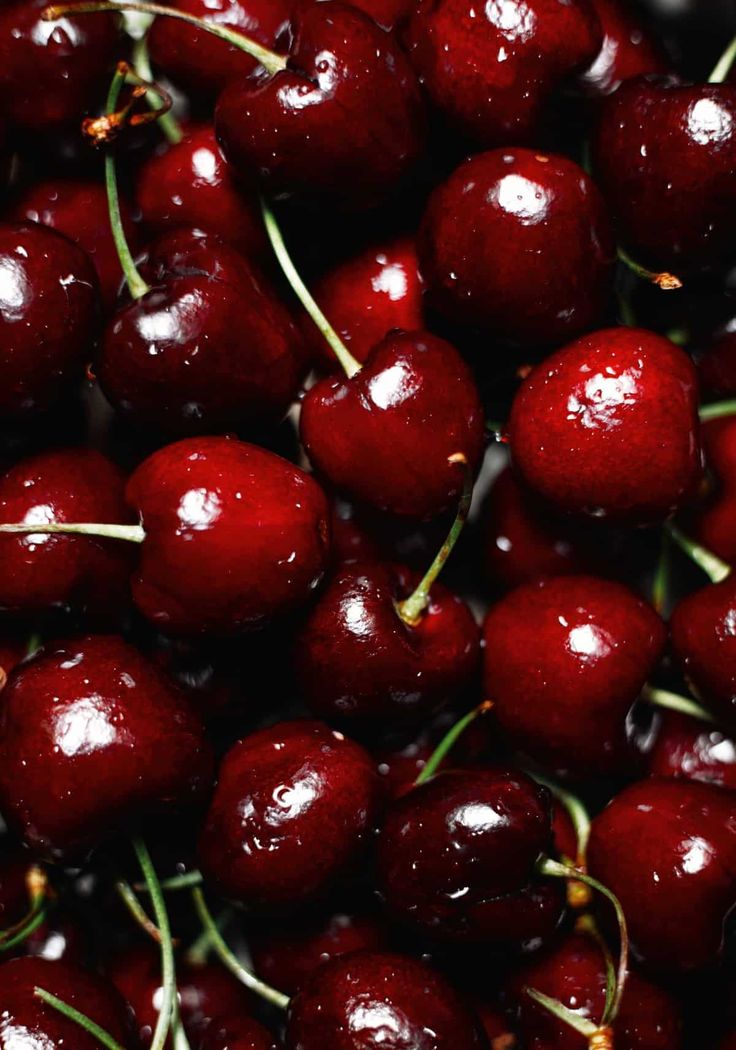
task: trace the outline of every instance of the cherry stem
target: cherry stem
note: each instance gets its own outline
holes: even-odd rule
[[[108,1050],[125,1050],[109,1033],[90,1018],[73,1007],[42,988],[35,986],[33,995],[58,1012],[74,1022],[91,1035]]]
[[[287,68],[288,57],[277,53],[261,45],[251,38],[235,30],[214,22],[210,22],[181,10],[156,3],[100,0],[92,0],[92,2],[71,3],[47,6],[43,12],[42,17],[45,21],[54,21],[63,17],[97,13],[109,13],[123,11],[131,11],[174,18],[187,22],[225,41],[254,58],[272,75]]]
[[[671,564],[671,536],[666,530],[662,532],[660,551],[652,586],[652,603],[656,611],[661,617],[664,613],[667,605]]]
[[[704,422],[730,416],[736,414],[736,400],[727,400],[714,403],[705,406],[701,406],[699,413],[700,420]]]
[[[207,960],[212,949],[212,942],[209,930],[205,927],[197,938],[189,947],[186,952],[186,960],[188,964],[194,966],[203,965]],[[226,909],[214,921],[219,932],[228,924],[232,916],[230,909]]]
[[[551,1014],[577,1032],[586,1039],[590,1040],[600,1031],[600,1027],[566,1007],[556,999],[550,997],[535,988],[527,986],[523,989],[527,995]]]
[[[19,922],[0,933],[0,952],[8,951],[22,943],[44,923],[47,914],[48,886],[48,879],[44,869],[34,864],[29,867],[26,876],[26,884],[28,892],[30,906],[28,911]]]
[[[618,247],[618,258],[625,265],[639,278],[655,285],[665,291],[677,290],[683,288],[683,282],[674,274],[667,272],[660,272],[652,271],[637,262],[623,249]]]
[[[176,891],[193,888],[202,884],[204,880],[202,874],[196,870],[159,881],[162,891]],[[133,887],[136,893],[148,892],[148,886],[144,883],[135,883]]]
[[[192,890],[192,897],[196,910],[204,929],[208,932],[213,951],[217,954],[223,964],[243,985],[280,1009],[286,1009],[290,998],[260,980],[250,971],[242,965],[225,941],[218,928],[217,924],[208,907],[202,890],[199,886]]]
[[[460,719],[451,727],[437,746],[414,782],[415,787],[423,784],[436,774],[438,768],[468,727],[473,723],[478,716],[492,709],[494,701],[488,700],[483,702]]]
[[[695,700],[670,691],[653,687],[646,684],[641,693],[641,698],[652,706],[675,712],[713,724],[717,724],[715,717]]]
[[[147,914],[134,891],[127,881],[120,879],[115,884],[116,892],[134,920],[147,935],[158,944],[162,944],[161,932]]]
[[[720,84],[724,82],[729,74],[736,60],[736,37],[734,37],[718,61],[708,79],[708,83],[715,84]]]
[[[704,547],[685,535],[675,524],[669,523],[665,527],[674,541],[680,548],[710,579],[714,583],[719,583],[726,579],[731,573],[731,566]]]
[[[621,904],[615,894],[604,885],[587,873],[547,858],[542,858],[537,865],[541,875],[555,878],[578,879],[606,898],[614,908],[619,930],[620,948],[615,993],[607,998],[600,1027],[603,1028],[613,1023],[618,1013],[628,974],[629,941],[627,924]]]
[[[397,604],[397,610],[402,620],[409,626],[417,626],[429,603],[431,588],[439,575],[453,550],[467,520],[471,504],[474,481],[473,474],[463,453],[456,453],[448,458],[448,463],[463,465],[465,472],[463,487],[456,516],[444,543],[427,572],[409,598]]]
[[[615,995],[616,983],[616,968],[613,956],[605,939],[600,932],[598,925],[593,915],[586,913],[578,917],[575,924],[576,932],[583,933],[594,941],[603,955],[606,975],[606,998],[609,999]]]
[[[134,41],[132,50],[135,69],[141,78],[148,82],[153,82],[153,76],[148,47],[147,35],[145,35]],[[183,133],[177,120],[171,112],[165,112],[158,117],[157,124],[170,144],[175,146],[183,140]],[[150,90],[147,97],[151,105],[155,105],[156,91]]]
[[[272,247],[283,272],[291,288],[335,355],[349,379],[361,370],[361,364],[355,359],[316,302],[296,269],[284,241],[282,233],[273,213],[263,198],[261,204],[264,222]]]
[[[146,535],[142,525],[128,525],[97,523],[40,523],[36,524],[20,523],[0,524],[0,534],[23,534],[40,535],[53,534],[86,535],[138,543],[142,543]]]
[[[581,872],[585,872],[587,868],[587,850],[591,829],[591,821],[586,808],[579,798],[539,772],[527,770],[528,775],[547,788],[558,802],[564,807],[572,822],[576,837],[576,858],[562,858],[568,860]],[[578,879],[570,879],[567,888],[568,905],[575,910],[582,910],[590,905],[592,897],[590,887]]]

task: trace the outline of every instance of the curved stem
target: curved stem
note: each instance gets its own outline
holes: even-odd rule
[[[726,563],[704,547],[688,537],[674,524],[668,523],[665,527],[674,541],[680,548],[710,579],[714,583],[719,583],[726,579],[731,573],[731,566]]]
[[[717,721],[712,714],[695,701],[690,698],[663,689],[655,688],[647,684],[642,690],[641,698],[653,706],[680,713],[711,724],[717,724]]]
[[[29,909],[20,921],[7,929],[0,932],[0,952],[8,951],[25,941],[45,921],[47,910],[46,906],[49,896],[48,878],[45,870],[36,864],[32,864],[27,871],[25,879],[28,892],[29,904]]]
[[[571,792],[562,787],[554,781],[535,771],[525,770],[530,776],[549,790],[559,804],[563,806],[571,820],[576,835],[576,858],[569,858],[579,872],[587,871],[587,850],[591,829],[591,821],[587,810],[583,803]],[[571,879],[567,883],[567,895],[568,905],[573,909],[579,911],[590,906],[592,896],[590,887],[579,879]]]
[[[652,587],[652,603],[658,615],[663,616],[667,605],[671,564],[671,536],[665,529],[662,533],[660,551]]]
[[[195,870],[160,881],[159,885],[163,891],[176,891],[193,888],[202,884],[204,880],[202,874],[197,870]],[[147,892],[149,887],[144,883],[135,883],[133,887],[136,892]]]
[[[133,64],[139,76],[145,81],[153,82],[153,75],[148,48],[147,34],[134,41],[132,49]],[[170,144],[175,146],[183,140],[183,133],[177,120],[171,112],[165,112],[158,118],[157,124]],[[147,96],[152,107],[155,103],[156,93],[150,90]]]
[[[674,274],[667,272],[660,272],[652,271],[637,262],[623,249],[618,247],[618,258],[625,265],[640,279],[653,284],[665,291],[677,290],[683,288],[683,282]]]
[[[719,84],[724,82],[729,74],[736,60],[736,38],[735,36],[719,59],[708,79],[708,83],[715,84]]]
[[[489,700],[480,704],[455,723],[445,735],[435,749],[427,762],[416,778],[413,786],[420,786],[431,778],[468,727],[480,715],[492,709],[494,703]]]
[[[736,414],[736,400],[727,400],[700,407],[699,414],[700,420],[704,422],[711,420],[729,416]]]
[[[165,1047],[170,1030],[178,1014],[176,979],[173,947],[167,909],[159,881],[147,847],[141,839],[135,838],[132,843],[145,881],[149,891],[160,936],[161,962],[162,999],[150,1050],[161,1050]]]
[[[73,1021],[95,1038],[108,1050],[125,1050],[122,1046],[105,1030],[87,1016],[76,1009],[42,988],[35,986],[33,995],[64,1016]]]
[[[160,931],[143,908],[131,886],[125,880],[121,879],[115,883],[116,892],[134,920],[147,935],[158,944],[161,945],[161,935]]]
[[[551,1014],[577,1032],[586,1039],[591,1040],[600,1030],[597,1025],[566,1007],[556,999],[550,997],[536,989],[527,986],[523,989],[527,995]]]
[[[0,524],[0,534],[63,534],[74,535],[78,534],[120,540],[137,543],[142,543],[146,535],[142,526],[98,523],[40,523],[36,524],[18,523],[8,524]]]
[[[353,357],[312,296],[295,267],[284,241],[283,236],[274,215],[267,203],[262,198],[261,205],[264,222],[272,247],[283,272],[293,291],[335,355],[349,379],[361,369],[361,364]]]
[[[215,22],[209,22],[181,10],[156,3],[139,2],[99,0],[91,2],[69,3],[48,6],[44,11],[42,16],[45,21],[53,21],[66,16],[76,16],[84,14],[131,11],[174,18],[187,22],[225,41],[251,56],[272,75],[287,67],[288,57],[274,52],[236,30]]]
[[[223,938],[207,905],[201,888],[197,887],[192,892],[192,897],[197,913],[204,928],[208,931],[212,948],[229,971],[244,985],[267,1001],[281,1009],[286,1009],[290,998],[261,981],[241,964]]]
[[[600,950],[604,960],[606,983],[606,1000],[609,1001],[615,994],[617,976],[615,963],[611,952],[605,939],[599,930],[598,925],[593,915],[587,913],[579,916],[575,923],[575,932],[584,934],[592,939]]]
[[[465,474],[462,492],[456,515],[445,542],[412,595],[397,605],[398,612],[402,620],[410,626],[416,626],[428,605],[431,588],[444,566],[458,539],[467,520],[471,504],[474,480],[472,472],[463,453],[458,453],[449,457],[448,463],[463,465]]]

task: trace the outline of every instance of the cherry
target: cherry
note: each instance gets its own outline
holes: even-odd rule
[[[592,577],[574,576],[543,580],[520,586],[491,607],[484,625],[484,692],[493,701],[496,717],[512,745],[546,767],[568,776],[604,775],[627,768],[631,761],[626,732],[626,716],[661,656],[666,634],[661,620],[647,604],[621,584]]]
[[[153,236],[164,234],[178,227],[193,228],[213,234],[236,248],[250,261],[264,254],[266,242],[259,210],[252,190],[238,184],[217,145],[213,125],[205,123],[187,125],[178,144],[165,143],[145,160],[139,169],[136,186],[136,201],[141,210],[143,223]],[[174,25],[173,20],[158,19],[154,26]]]
[[[702,428],[706,462],[714,476],[715,486],[707,496],[694,510],[691,532],[694,538],[715,554],[730,564],[736,561],[736,534],[734,527],[736,520],[736,415],[709,420]]]
[[[87,179],[48,179],[31,186],[15,199],[6,215],[11,220],[36,222],[55,229],[77,243],[88,253],[96,269],[104,304],[109,311],[114,307],[122,276],[121,268],[110,229],[105,188],[101,183]],[[121,205],[124,230],[129,242],[134,248],[137,240],[137,229],[131,204],[123,199]]]
[[[271,1034],[257,1021],[247,1015],[233,1014],[215,1020],[210,1024],[199,1046],[199,1050],[279,1050],[279,1045]]]
[[[169,810],[196,801],[209,786],[212,762],[200,721],[162,675],[133,648],[115,636],[98,636],[47,645],[33,660],[16,667],[3,691],[0,712],[0,807],[10,827],[38,852],[55,857],[79,857],[117,829],[157,810]]]
[[[331,580],[297,632],[294,643],[294,664],[300,691],[313,712],[325,718],[363,721],[378,724],[426,715],[459,695],[473,678],[479,660],[479,632],[471,612],[461,600],[440,584],[433,584],[429,604],[416,624],[407,623],[397,612],[397,605],[408,597],[419,580],[405,569],[377,563],[360,563],[344,566]]]
[[[536,137],[552,92],[574,73],[585,68],[595,57],[601,46],[601,31],[595,11],[588,0],[513,0],[509,3],[492,2],[478,7],[468,0],[418,0],[406,34],[412,62],[435,107],[443,113],[451,127],[484,146],[526,143]]]
[[[43,21],[42,14],[47,5],[46,0],[11,0],[0,7],[0,88],[3,100],[3,110],[10,123],[34,135],[73,125],[76,129],[104,90],[104,84],[114,65],[120,38],[118,18],[92,19],[65,16],[53,21]]]
[[[409,16],[414,6],[414,0],[353,0],[353,6],[367,13],[377,23],[385,29],[399,29]],[[302,6],[307,7],[315,0],[301,0]],[[319,3],[325,0],[318,0]]]
[[[19,418],[50,408],[72,384],[82,380],[85,365],[92,353],[97,324],[98,295],[95,271],[86,253],[62,235],[35,223],[1,223],[0,228],[0,359],[3,381],[0,391],[0,417]]]
[[[530,918],[524,912],[524,897],[534,885],[537,858],[552,844],[549,792],[522,773],[502,768],[443,772],[394,801],[388,811],[378,841],[378,886],[390,914],[435,937],[471,941],[508,940],[508,919],[513,917],[521,932]]]
[[[628,5],[626,0],[591,0],[603,31],[603,42],[599,53],[592,65],[577,79],[586,93],[595,96],[604,96],[614,93],[623,81],[645,74],[662,74],[668,72],[668,63],[657,41],[647,30]]]
[[[362,747],[319,722],[285,722],[243,738],[230,749],[220,767],[218,783],[199,840],[199,856],[204,877],[225,896],[262,910],[294,908],[324,894],[359,858],[366,845],[380,804],[380,782],[369,754]]]
[[[672,77],[647,77],[628,81],[605,103],[593,148],[598,181],[616,217],[621,239],[637,258],[662,268],[699,267],[723,262],[730,257],[735,231],[733,170],[736,163],[736,85],[687,85]]]
[[[477,472],[484,449],[484,420],[474,377],[452,345],[426,332],[394,332],[375,346],[362,368],[353,375],[326,378],[313,385],[304,398],[300,422],[301,439],[314,468],[340,490],[375,507],[397,514],[427,519],[455,505],[463,485],[463,471],[451,457],[462,455],[473,473]]]
[[[716,333],[714,339],[698,359],[698,371],[702,388],[715,397],[733,397],[736,393],[736,323],[730,321]]]
[[[616,796],[593,822],[588,851],[589,871],[617,894],[625,913],[634,951],[642,963],[660,970],[685,972],[715,966],[723,945],[725,917],[736,903],[736,794],[709,784],[670,779],[660,780],[651,778],[629,786]]]
[[[475,1019],[445,979],[422,962],[402,955],[378,952],[357,952],[332,961],[319,969],[291,1003],[286,1038],[287,1050],[389,1050],[480,1050],[485,1045]]]
[[[642,329],[619,328],[602,330],[580,338],[550,356],[530,373],[513,401],[507,430],[514,464],[529,487],[565,512],[638,524],[666,519],[693,494],[701,475],[697,385],[694,367],[685,353],[668,340]]]
[[[110,984],[97,976],[64,962],[24,957],[4,963],[0,968],[0,1046],[9,1050],[23,1046],[36,1046],[51,1050],[73,1047],[77,1050],[99,1050],[100,1043],[96,1037],[43,1001],[35,993],[35,988],[40,988],[80,1011],[103,1028],[123,1046],[131,1046],[130,1025],[124,1002]]]
[[[614,246],[605,204],[596,186],[577,164],[561,156],[517,148],[493,150],[470,158],[432,192],[419,234],[420,261],[431,300],[445,315],[462,323],[474,323],[505,338],[526,345],[559,341],[595,324],[604,312],[610,294]]]
[[[0,610],[21,614],[37,614],[70,607],[86,609],[93,616],[112,623],[129,601],[130,552],[126,545],[93,536],[31,534],[24,535],[0,535]],[[0,520],[33,523],[92,521],[130,521],[124,498],[124,479],[118,467],[93,449],[77,448],[43,452],[22,461],[0,477]]]
[[[647,769],[650,774],[657,777],[674,777],[708,782],[736,790],[736,743],[713,725],[698,719],[675,712],[658,712],[658,718],[652,733],[653,738],[647,741],[645,747]]]
[[[394,189],[411,171],[424,149],[424,114],[417,80],[396,41],[361,11],[340,3],[329,2],[310,5],[298,21],[294,43],[280,69],[265,78],[245,78],[232,82],[219,97],[215,115],[216,134],[228,161],[243,175],[258,174],[268,189],[281,196],[294,194],[329,200],[330,204],[370,205]]]

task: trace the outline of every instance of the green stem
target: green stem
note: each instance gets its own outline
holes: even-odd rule
[[[202,884],[204,880],[200,872],[195,870],[160,881],[160,886],[163,891],[176,891],[193,888]],[[136,883],[133,888],[137,892],[147,892],[148,888],[145,883]]]
[[[145,532],[142,526],[98,523],[40,523],[36,524],[14,523],[12,524],[0,524],[0,534],[78,534],[120,540],[137,543],[142,543],[145,538]]]
[[[48,6],[43,13],[43,20],[54,21],[62,17],[96,13],[107,13],[121,11],[134,11],[147,14],[170,17],[187,22],[223,40],[254,58],[272,75],[286,69],[288,62],[288,56],[278,54],[236,30],[215,22],[209,22],[181,10],[156,3],[120,1],[112,2],[108,0],[92,0],[92,2],[71,3]]]
[[[653,687],[649,685],[645,685],[641,693],[641,698],[651,705],[659,708],[676,712],[712,724],[718,723],[713,715],[693,699],[665,690]]]
[[[652,271],[637,262],[623,249],[618,247],[618,258],[625,265],[641,280],[654,284],[662,290],[669,291],[683,288],[683,282],[674,274],[667,272],[658,272]]]
[[[599,1032],[599,1026],[588,1019],[583,1017],[566,1007],[562,1003],[531,987],[527,986],[523,989],[527,995],[554,1016],[585,1038],[589,1040]]]
[[[612,954],[606,941],[599,930],[598,925],[593,915],[587,913],[579,916],[575,924],[575,932],[583,933],[594,941],[600,950],[604,960],[606,979],[606,1001],[610,1001],[615,994],[617,977],[615,964]]]
[[[560,804],[564,807],[570,817],[576,834],[577,846],[577,856],[576,861],[584,871],[587,865],[587,850],[591,829],[591,823],[589,815],[585,806],[574,794],[547,777],[535,771],[529,774],[538,782],[546,787]]]
[[[290,998],[261,981],[247,969],[243,966],[224,940],[208,907],[202,889],[198,887],[192,890],[192,897],[196,910],[204,929],[208,931],[213,950],[228,970],[243,984],[249,989],[280,1009],[286,1009]]]
[[[293,291],[335,355],[349,379],[361,370],[361,365],[349,351],[316,302],[304,283],[296,268],[286,247],[281,231],[270,207],[263,199],[261,203],[264,222],[272,247],[283,272]]]
[[[22,943],[43,924],[46,918],[48,897],[48,878],[44,869],[37,865],[33,864],[28,867],[25,879],[29,898],[29,909],[20,921],[7,929],[0,932],[0,952],[7,952]]]
[[[708,83],[715,84],[720,84],[725,81],[733,66],[736,61],[736,36],[730,43],[718,61],[708,79]]]
[[[402,620],[410,626],[416,626],[428,605],[431,588],[442,570],[458,539],[467,520],[471,504],[474,480],[472,472],[463,453],[458,453],[448,458],[450,463],[464,465],[465,475],[462,492],[456,515],[445,542],[412,595],[397,605],[397,609]]]
[[[186,953],[186,959],[187,963],[193,966],[204,965],[208,958],[212,949],[212,942],[210,932],[205,926],[202,931],[195,941],[191,944]],[[225,909],[215,920],[215,925],[220,932],[225,928],[232,917],[232,913],[230,909]]]
[[[666,609],[668,597],[671,562],[671,536],[665,529],[661,537],[660,553],[652,587],[652,604],[659,615],[663,616]]]
[[[726,579],[731,573],[731,566],[726,563],[704,547],[688,537],[674,524],[668,523],[665,527],[674,541],[680,548],[710,579],[714,583],[719,583]]]
[[[42,1001],[64,1016],[73,1021],[95,1038],[108,1050],[125,1050],[122,1046],[105,1030],[84,1014],[47,991],[39,987],[34,987],[34,996]]]
[[[707,405],[700,408],[699,414],[701,421],[705,422],[711,420],[729,416],[736,414],[736,400],[727,400]]]
[[[152,82],[153,76],[148,48],[147,35],[145,35],[134,41],[132,50],[133,64],[139,76],[145,81]],[[183,133],[178,122],[171,112],[167,112],[158,118],[157,124],[170,144],[175,146],[183,140]],[[152,107],[156,105],[157,99],[155,92],[149,91],[147,97]]]
[[[147,935],[158,944],[161,944],[161,932],[149,917],[132,888],[125,880],[121,879],[115,883],[116,892],[134,920]]]
[[[415,786],[420,786],[431,778],[468,727],[480,715],[491,709],[493,705],[493,701],[485,701],[457,721],[444,736],[415,780]]]

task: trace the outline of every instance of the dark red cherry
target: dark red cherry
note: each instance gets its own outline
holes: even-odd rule
[[[477,1020],[444,978],[422,962],[402,955],[378,952],[358,952],[334,960],[318,970],[291,1003],[285,1044],[289,1050],[397,1050],[481,1050],[486,1044],[477,1027]]]
[[[507,431],[514,464],[529,487],[564,512],[638,524],[664,520],[695,493],[702,469],[699,439],[697,379],[693,365],[687,355],[670,341],[643,329],[619,328],[602,330],[581,338],[554,353],[532,371],[519,390],[513,402]]]
[[[678,604],[671,618],[671,636],[675,657],[696,694],[727,727],[736,728],[736,634],[734,628],[736,621],[736,578],[730,576],[721,583],[709,585],[689,595]]]
[[[93,536],[30,533],[23,535],[0,535],[0,610],[18,614],[36,614],[69,607],[81,608],[111,624],[129,600],[129,579],[134,551],[126,544]],[[93,449],[77,448],[42,452],[20,462],[0,477],[0,522],[42,524],[52,522],[127,522],[132,520],[124,498],[125,480],[117,466]]]
[[[34,659],[15,668],[0,696],[0,808],[10,827],[34,850],[55,857],[79,856],[123,825],[128,825],[153,811],[170,811],[196,801],[208,787],[211,777],[211,757],[200,722],[181,695],[135,649],[115,636],[95,636],[57,644],[49,643]]]
[[[172,18],[159,18],[154,22],[148,35],[151,57],[157,66],[194,96],[215,95],[233,81],[240,79],[257,68],[257,63],[241,50],[200,28]],[[296,0],[175,0],[172,6],[204,20],[238,30],[268,48],[276,48],[287,30]]]
[[[4,963],[0,968],[0,1046],[5,1050],[35,1047],[51,1050],[99,1050],[100,1043],[96,1037],[82,1029],[76,1022],[64,1016],[53,1007],[42,1002],[34,993],[38,986],[80,1011],[105,1030],[122,1046],[131,1047],[132,1039],[128,1015],[123,1001],[117,992],[108,982],[93,974],[64,962],[25,957]]]
[[[479,661],[479,631],[471,612],[462,600],[437,582],[432,586],[430,602],[415,627],[403,622],[396,605],[410,596],[420,577],[403,568],[377,563],[357,563],[344,566],[331,580],[297,632],[294,642],[293,658],[299,690],[312,711],[330,721],[344,719],[383,725],[424,716],[458,697],[472,680]]]
[[[451,127],[485,147],[529,142],[537,136],[550,95],[573,73],[586,67],[595,57],[601,47],[601,29],[590,0],[513,0],[475,5],[472,0],[419,0],[408,26],[407,35],[411,60],[435,107],[444,114]]]
[[[443,772],[394,801],[389,808],[378,841],[378,887],[390,914],[432,936],[467,941],[506,940],[506,926],[499,931],[495,923],[500,910],[521,912],[518,897],[535,879],[535,865],[540,855],[550,848],[552,839],[549,792],[522,773],[496,768]]]
[[[606,967],[602,951],[590,935],[573,933],[567,935],[551,949],[535,956],[513,974],[507,987],[507,995],[516,1007],[516,1023],[524,1046],[532,1050],[585,1050],[589,1041],[529,997],[524,989],[531,987],[556,1000],[582,1018],[599,1025],[604,1010],[606,987]],[[619,1012],[612,1028],[616,1050],[679,1050],[683,1045],[681,1007],[674,995],[633,972],[629,972]]]
[[[423,282],[419,271],[416,245],[413,237],[403,236],[370,247],[338,265],[313,284],[312,289],[314,297],[352,355],[362,364],[367,360],[375,345],[383,340],[392,329],[415,331],[425,327],[423,304]],[[321,336],[316,333],[310,319],[307,337],[320,368],[333,372],[339,370],[337,360]]]
[[[597,323],[604,311],[610,294],[614,245],[605,204],[596,186],[576,163],[561,156],[517,148],[492,150],[465,161],[432,195],[421,226],[419,240],[420,261],[431,301],[447,316],[463,324],[473,323],[507,339],[526,345],[557,342]]]
[[[710,420],[703,426],[702,431],[706,463],[711,473],[714,484],[705,498],[694,509],[690,531],[696,540],[729,564],[736,562],[736,415]]]
[[[207,880],[224,895],[255,908],[291,909],[323,894],[360,859],[373,826],[381,796],[380,783],[370,755],[358,745],[320,722],[285,722],[254,733],[233,745],[220,766],[218,783],[199,840],[200,864]]]
[[[736,742],[713,725],[690,716],[670,711],[660,711],[645,747],[647,770],[651,775],[659,777],[675,777],[709,782],[736,790]]]
[[[71,125],[78,129],[84,116],[95,111],[103,98],[107,83],[119,54],[120,41],[119,22],[116,17],[64,17],[52,22],[41,19],[47,0],[11,0],[0,7],[0,90],[3,101],[3,110],[11,124],[35,135]]]
[[[657,40],[645,27],[626,0],[590,0],[603,30],[603,42],[597,57],[585,72],[578,78],[578,82],[586,93],[593,96],[606,96],[616,91],[623,81],[640,75],[667,73],[669,66]]]
[[[98,321],[98,287],[94,269],[87,254],[62,235],[35,223],[0,223],[0,368],[3,378],[0,388],[0,418],[18,418],[49,408],[74,384],[83,378],[85,366],[92,356]]]
[[[122,277],[122,272],[111,232],[106,193],[104,184],[91,180],[70,180],[50,179],[32,185],[15,200],[8,211],[8,217],[13,220],[37,222],[58,230],[86,251],[95,266],[104,303],[107,309],[113,309]],[[131,249],[135,250],[138,237],[132,206],[122,195],[120,201],[124,231]]]
[[[415,0],[353,0],[352,5],[370,15],[372,19],[385,29],[399,29],[409,16],[415,5]],[[309,6],[315,0],[301,0],[303,8]]]
[[[266,240],[257,201],[252,190],[239,185],[219,149],[212,124],[201,123],[184,126],[182,140],[176,145],[164,143],[144,161],[138,173],[136,188],[136,200],[142,214],[143,223],[152,235],[168,233],[175,227],[188,227],[211,233],[233,246],[250,260],[264,255]],[[162,26],[166,19],[159,19],[156,26]]]
[[[147,619],[166,632],[189,634],[228,634],[264,626],[268,621],[303,604],[322,579],[329,555],[329,511],[326,497],[311,477],[285,460],[254,445],[223,437],[184,440],[160,449],[140,465],[130,478],[126,492],[128,503],[140,513],[146,531],[139,568],[132,582],[134,600]]]
[[[425,134],[423,105],[416,78],[397,41],[362,12],[338,2],[311,4],[299,20],[287,68],[264,78],[245,78],[232,82],[219,97],[215,115],[216,133],[226,158],[243,176],[258,174],[268,189],[277,194],[325,198],[332,204],[370,205],[394,189],[408,175],[423,151]]]
[[[736,178],[736,84],[686,85],[672,77],[647,77],[628,81],[605,103],[594,144],[594,158],[598,181],[616,217],[622,242],[640,261],[663,268],[697,267],[720,263],[731,257],[736,229]]]
[[[509,593],[490,609],[484,625],[484,695],[493,700],[495,714],[512,746],[560,774],[576,777],[607,774],[625,769],[631,761],[626,732],[626,715],[656,666],[664,646],[666,634],[663,623],[650,606],[621,584],[587,576],[549,578],[524,585]]]
[[[698,371],[702,388],[714,398],[730,398],[736,396],[736,323],[731,321],[722,329],[717,332],[713,340],[698,359]]]
[[[28,880],[34,862],[27,852],[8,846],[6,840],[0,840],[0,930],[6,930],[22,921],[31,908],[31,887]]]
[[[235,249],[210,236],[183,229],[163,236],[150,246],[141,270],[151,289],[143,296],[122,306],[107,324],[96,365],[96,375],[105,394],[117,409],[137,424],[176,433],[227,429],[241,424],[258,425],[280,421],[297,393],[301,375],[301,341],[289,313],[267,281]]]
[[[218,1018],[209,1025],[197,1050],[279,1050],[279,1045],[276,1040],[266,1028],[253,1018],[241,1013]]]
[[[736,903],[736,794],[713,785],[673,779],[659,780],[651,778],[632,785],[616,796],[593,822],[588,851],[589,871],[617,896],[623,907],[635,956],[647,965],[665,971],[692,971],[716,965],[723,945],[725,918]]]
[[[325,378],[310,388],[302,404],[299,433],[314,468],[340,490],[361,501],[394,514],[427,519],[455,506],[463,489],[466,471],[449,457],[462,453],[473,473],[479,468],[485,444],[483,411],[472,373],[452,345],[426,332],[399,332],[390,334],[374,348],[363,367],[353,377],[339,376]]]

